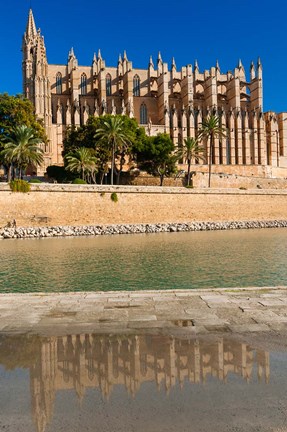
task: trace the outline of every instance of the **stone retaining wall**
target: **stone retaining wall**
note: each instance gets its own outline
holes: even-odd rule
[[[0,227],[6,226],[8,222],[16,220],[17,227],[84,226],[92,226],[118,224],[156,224],[196,222],[200,221],[209,222],[236,221],[274,221],[287,219],[287,191],[279,190],[268,190],[200,189],[188,189],[184,188],[120,186],[69,185],[51,184],[31,185],[31,193],[12,193],[7,184],[0,184]],[[117,195],[117,202],[112,202],[111,195],[114,191]]]

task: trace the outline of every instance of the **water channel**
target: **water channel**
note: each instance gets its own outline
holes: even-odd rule
[[[271,286],[287,284],[287,229],[264,229],[258,230],[175,233],[68,238],[31,239],[21,240],[5,240],[0,242],[0,292],[38,292],[67,291],[171,289],[187,289],[217,287]]]
[[[3,331],[0,335],[0,430],[14,432],[95,431],[116,432],[280,432],[286,430],[287,420],[287,352],[286,337],[269,333],[248,336],[226,333],[195,335],[188,328],[178,327],[176,323],[161,330],[149,326],[119,329],[115,335],[103,325],[95,331],[92,322],[79,324],[79,329],[73,332],[69,326],[61,326],[61,319],[55,315],[55,324],[37,332],[37,326],[32,326],[29,333]],[[287,251],[287,229],[282,229],[252,230],[93,237],[21,240],[5,240],[0,242],[0,292],[37,292],[100,290],[188,289],[215,287],[260,286],[286,285]]]

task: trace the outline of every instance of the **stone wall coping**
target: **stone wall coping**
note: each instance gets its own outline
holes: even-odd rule
[[[234,295],[246,292],[250,294],[266,294],[266,292],[273,294],[278,293],[287,294],[287,286],[254,286],[252,287],[202,288],[184,289],[179,289],[151,290],[153,289],[129,291],[125,290],[95,291],[77,291],[39,292],[41,291],[33,292],[26,292],[22,293],[16,292],[0,292],[0,299],[10,298],[41,297],[72,297],[84,297],[88,296],[114,298],[123,297],[137,298],[158,295],[161,297],[170,297],[170,295],[182,295],[185,297],[211,293],[215,293],[219,296],[224,293],[224,296],[229,294]]]
[[[86,185],[64,184],[43,183],[41,184],[31,184],[31,192],[57,192],[72,193],[76,192],[89,193],[114,193],[112,192],[121,193],[130,193],[153,194],[195,194],[193,195],[202,194],[211,195],[215,194],[228,195],[287,195],[287,190],[275,189],[246,189],[246,190],[230,188],[196,188],[196,189],[181,187],[139,186],[121,185],[117,186],[105,185]],[[0,192],[11,192],[8,183],[0,183]]]

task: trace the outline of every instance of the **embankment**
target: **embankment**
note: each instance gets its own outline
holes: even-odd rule
[[[79,226],[88,226],[118,224],[142,224],[206,222],[241,221],[272,221],[287,220],[287,191],[280,190],[191,189],[172,187],[105,186],[83,185],[69,185],[51,184],[31,185],[31,193],[12,193],[7,184],[0,184],[0,227],[4,227],[9,222],[15,220],[18,227]],[[111,199],[112,193],[116,194],[117,203]]]

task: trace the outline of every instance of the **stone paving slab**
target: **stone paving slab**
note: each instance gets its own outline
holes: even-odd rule
[[[256,323],[252,325],[248,324],[249,325],[244,324],[241,324],[229,326],[230,330],[234,333],[240,333],[259,332],[265,332],[270,330],[270,327],[266,324],[258,324]]]
[[[163,329],[170,327],[176,329],[182,327],[195,334],[215,331],[236,333],[245,332],[276,331],[287,327],[287,287],[248,288],[197,290],[188,291],[184,290],[129,292],[93,292],[60,293],[0,294],[0,332],[21,331],[35,332],[59,326],[63,329],[90,326],[100,331],[116,331],[120,328],[140,328],[140,325]]]

